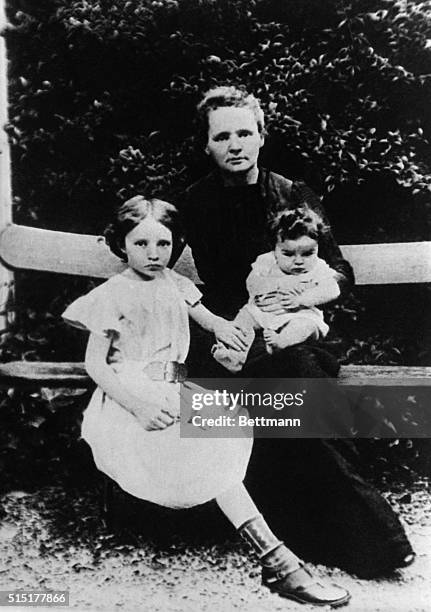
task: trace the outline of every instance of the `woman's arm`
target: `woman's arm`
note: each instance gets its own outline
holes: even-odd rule
[[[175,415],[170,412],[168,403],[149,389],[145,396],[145,401],[129,392],[106,361],[111,342],[110,339],[91,333],[89,339],[85,359],[85,364],[88,374],[105,393],[134,416],[146,430],[163,429],[173,423]]]
[[[208,310],[202,303],[198,303],[189,307],[189,313],[191,317],[195,321],[204,329],[213,333],[216,337],[216,339],[237,350],[244,350],[247,346],[246,339],[247,335],[245,330],[234,322],[230,322],[221,317],[215,315]]]
[[[309,289],[293,288],[289,290],[281,290],[276,293],[272,292],[255,298],[255,305],[264,312],[268,312],[279,315],[298,310],[302,308],[309,308],[321,305],[326,304],[338,298],[340,294],[340,289],[338,284],[334,278],[330,284],[320,285]]]
[[[279,288],[275,291],[271,291],[255,297],[254,302],[263,312],[270,312],[274,314],[283,314],[289,311],[294,311],[303,308],[308,308],[326,304],[333,301],[339,297],[340,293],[340,289],[336,277],[336,273],[325,262],[319,262],[318,267],[319,271],[315,273],[313,280],[313,284],[310,286],[305,285],[299,281],[295,282],[295,277],[287,276],[283,279],[279,279]],[[288,283],[282,283],[285,279]]]

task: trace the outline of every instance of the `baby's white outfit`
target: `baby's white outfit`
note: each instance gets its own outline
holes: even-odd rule
[[[293,275],[284,273],[278,265],[273,251],[259,256],[252,265],[252,270],[247,279],[246,284],[250,299],[245,307],[255,320],[260,328],[278,330],[294,319],[305,318],[314,322],[316,327],[316,333],[318,337],[325,337],[330,329],[324,320],[322,311],[316,307],[304,307],[297,311],[278,314],[262,311],[255,305],[255,297],[269,293],[286,290],[299,286],[305,289],[313,288],[321,284],[336,283],[335,272],[322,258],[317,258],[316,264],[310,272]]]
[[[239,312],[235,320],[241,325],[241,315],[245,312],[252,316],[254,322],[253,329],[248,329],[245,340],[248,346],[241,351],[235,350],[218,341],[212,348],[212,354],[217,361],[230,371],[236,373],[240,371],[244,365],[255,336],[254,329],[271,329],[275,331],[279,331],[290,322],[296,319],[306,319],[314,323],[314,337],[318,339],[327,335],[329,328],[325,322],[322,311],[316,307],[304,307],[299,310],[280,314],[263,311],[255,305],[255,298],[272,292],[287,291],[299,286],[305,289],[311,288],[324,284],[327,288],[328,284],[336,285],[335,292],[339,291],[335,276],[335,272],[323,259],[319,258],[312,270],[306,273],[292,275],[284,273],[278,266],[274,252],[272,251],[267,253],[260,255],[252,265],[252,270],[246,280],[246,284],[249,295],[249,301]]]
[[[180,422],[161,430],[146,431],[133,415],[105,394],[101,388],[97,388],[84,414],[82,436],[90,444],[97,467],[117,482],[124,490],[137,497],[165,506],[176,508],[189,507],[207,502],[243,480],[252,448],[252,437],[222,438],[180,437]],[[195,305],[201,299],[201,293],[190,280],[166,268],[159,278],[145,281],[131,270],[127,269],[78,299],[67,308],[63,316],[71,324],[109,338],[111,342],[107,360],[123,385],[144,402],[149,389],[155,390],[158,394],[168,394],[173,408],[179,411],[179,394],[191,396],[192,390],[208,391],[194,385],[151,380],[142,370],[153,361],[169,361],[184,362],[188,352],[190,339],[187,307]]]

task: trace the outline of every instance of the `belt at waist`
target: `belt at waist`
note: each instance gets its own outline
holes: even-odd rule
[[[143,368],[143,372],[151,379],[155,381],[163,381],[172,383],[183,382],[187,377],[187,366],[183,363],[172,361],[153,361]]]

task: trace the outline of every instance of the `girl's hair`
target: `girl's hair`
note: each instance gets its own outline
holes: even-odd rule
[[[270,236],[273,246],[280,240],[290,239],[294,240],[303,236],[307,236],[317,241],[329,228],[324,223],[321,217],[314,211],[305,204],[295,209],[282,211],[275,216],[270,223],[269,228]]]
[[[179,218],[178,210],[171,204],[165,201],[155,198],[147,199],[141,195],[136,195],[121,205],[117,210],[113,221],[106,229],[104,234],[107,243],[112,252],[124,261],[127,261],[125,250],[125,238],[128,233],[142,221],[150,216],[155,220],[159,222],[171,231],[173,239],[172,260],[179,254],[184,243],[184,237]]]
[[[211,89],[205,93],[203,98],[197,107],[199,124],[199,131],[203,142],[207,142],[209,123],[208,119],[210,111],[225,107],[247,108],[252,111],[257,123],[258,130],[260,134],[264,134],[264,114],[259,101],[254,95],[249,93],[244,89],[238,88],[234,86],[220,86]]]

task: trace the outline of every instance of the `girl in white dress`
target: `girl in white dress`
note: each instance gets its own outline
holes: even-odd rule
[[[252,437],[180,437],[179,399],[190,398],[196,389],[207,392],[186,382],[184,361],[189,348],[188,315],[226,344],[240,350],[244,347],[244,335],[237,327],[207,310],[200,302],[201,294],[191,281],[167,268],[175,242],[181,239],[176,208],[164,201],[136,196],[121,206],[114,222],[106,232],[110,249],[128,263],[126,269],[70,305],[63,315],[66,321],[90,332],[85,361],[87,370],[98,386],[83,417],[82,435],[91,447],[97,467],[132,495],[171,508],[190,507],[215,499],[227,517],[258,553],[263,569],[263,583],[281,595],[302,601],[339,606],[349,600],[349,594],[339,587],[323,586],[315,581],[293,553],[274,536],[242,484],[252,447]]]

